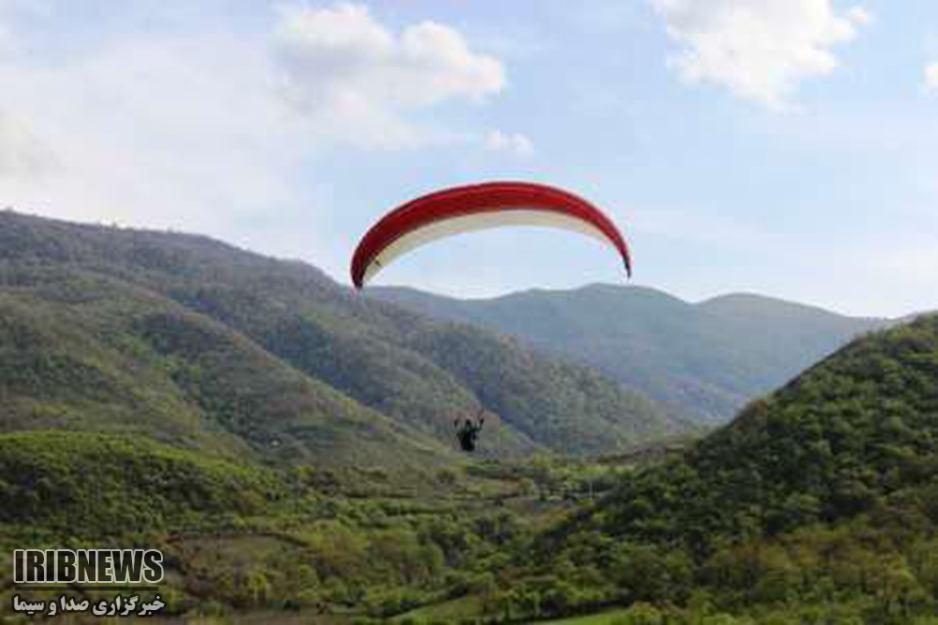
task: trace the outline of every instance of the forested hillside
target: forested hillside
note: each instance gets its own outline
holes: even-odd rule
[[[0,377],[4,406],[1,424],[4,432],[27,430],[62,430],[142,434],[171,444],[233,458],[273,459],[330,466],[353,466],[368,458],[389,466],[440,462],[449,456],[444,447],[287,365],[241,335],[207,317],[187,310],[177,303],[117,279],[73,269],[34,267],[16,269],[16,287],[5,288],[0,298]]]
[[[489,586],[510,545],[526,541],[535,528],[572,503],[568,495],[588,488],[573,470],[551,468],[543,453],[617,453],[684,427],[657,407],[592,370],[540,355],[515,340],[469,326],[431,320],[390,304],[367,300],[306,264],[262,257],[203,237],[73,224],[5,212],[0,215],[0,543],[4,552],[24,546],[151,546],[167,554],[168,577],[160,589],[169,616],[206,616],[272,610],[276,616],[302,610],[307,621],[322,612],[343,619],[390,616]],[[475,416],[482,407],[489,412],[479,454],[471,458],[454,449],[453,418]],[[8,562],[0,565],[0,605],[9,607],[14,589]],[[610,487],[609,472],[600,467],[596,490]],[[524,508],[540,497],[531,514],[505,504],[518,499]],[[496,457],[519,465],[479,464]],[[537,453],[533,468],[523,463]]]
[[[512,341],[484,331],[433,321],[391,305],[364,299],[307,264],[264,258],[203,237],[72,224],[6,212],[0,215],[0,326],[10,338],[0,348],[5,351],[0,385],[11,408],[5,419],[6,428],[65,427],[143,429],[175,439],[199,439],[232,452],[245,445],[305,461],[356,462],[358,458],[405,457],[419,447],[433,456],[452,446],[452,422],[456,417],[474,416],[482,406],[492,413],[485,447],[489,454],[522,454],[543,449],[574,453],[615,451],[681,427],[653,404],[586,369],[554,361]],[[202,436],[206,428],[222,436]]]
[[[650,602],[682,624],[721,610],[739,617],[719,622],[810,622],[929,623],[938,602],[938,541],[938,316],[925,316],[912,323],[858,340],[806,372],[781,390],[748,406],[732,423],[692,446],[686,453],[627,476],[613,494],[545,534],[530,569],[534,574],[502,597],[503,609],[531,610],[525,592],[549,593],[552,608],[539,603],[538,612],[570,610],[575,603]]]
[[[846,317],[816,308],[754,295],[727,295],[694,305],[651,288],[595,285],[569,291],[535,290],[487,300],[458,300],[401,288],[373,288],[368,294],[437,318],[470,323],[511,335],[548,352],[558,353],[596,368],[647,396],[673,406],[676,411],[704,423],[724,423],[750,399],[770,391],[859,334],[883,325],[883,320]]]
[[[209,618],[246,614],[264,623],[325,622],[515,622],[616,608],[621,623],[700,625],[828,623],[932,624],[938,604],[938,415],[938,315],[858,338],[773,393],[750,403],[735,420],[697,442],[655,437],[681,431],[680,422],[589,369],[544,356],[510,337],[468,325],[436,320],[352,293],[308,265],[263,258],[201,237],[77,225],[5,213],[0,220],[0,547],[146,544],[167,554],[168,576],[161,588],[169,615]],[[451,447],[452,416],[476,413],[480,404],[497,416],[484,445],[491,454],[468,461]],[[739,325],[803,314],[748,295],[699,305],[738,318]],[[7,606],[14,591],[8,566],[0,566],[0,600]],[[606,453],[603,458],[561,458],[531,451]],[[659,440],[635,452],[637,442]]]

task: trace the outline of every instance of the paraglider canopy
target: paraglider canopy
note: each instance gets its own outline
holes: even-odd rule
[[[621,257],[627,274],[631,276],[631,260],[626,242],[613,222],[597,208],[585,200],[569,192],[547,185],[522,182],[491,182],[445,189],[423,196],[406,203],[382,217],[364,236],[354,254],[351,266],[351,278],[355,287],[360,289],[381,269],[398,257],[421,245],[459,233],[513,225],[551,226],[580,232],[594,237],[614,248]]]

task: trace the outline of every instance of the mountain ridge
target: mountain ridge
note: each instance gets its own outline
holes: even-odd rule
[[[732,421],[699,440],[621,476],[613,491],[553,526],[536,538],[533,559],[519,559],[525,581],[515,585],[515,594],[544,588],[565,598],[527,608],[529,613],[576,613],[587,606],[630,605],[636,614],[672,615],[677,623],[709,622],[701,617],[719,611],[734,615],[718,622],[839,622],[902,623],[925,622],[934,615],[936,562],[933,558],[938,515],[938,314],[858,337],[772,393],[752,402]]]
[[[468,323],[514,336],[543,351],[592,366],[628,386],[706,424],[723,422],[749,400],[774,388],[854,336],[887,324],[884,319],[847,317],[813,306],[755,294],[733,293],[693,303],[651,287],[593,284],[571,290],[531,290],[488,299],[461,300],[398,287],[371,287],[369,296],[395,303],[436,318]]]
[[[151,326],[130,328],[119,325],[130,316],[105,307],[102,322],[116,324],[117,335],[129,342],[166,341],[173,347],[165,359],[179,370],[169,371],[168,389],[194,383],[180,364],[188,346],[171,340],[175,333],[192,333],[206,323],[224,336],[223,345],[248,344],[287,376],[289,370],[325,386],[314,395],[334,392],[350,401],[356,414],[383,415],[404,428],[412,440],[432,440],[444,456],[452,450],[452,419],[478,412],[480,404],[492,412],[492,429],[486,433],[487,453],[516,455],[549,450],[582,453],[620,449],[681,426],[647,400],[622,390],[592,370],[553,360],[487,331],[437,322],[390,304],[372,301],[337,283],[312,265],[269,258],[199,235],[84,225],[7,212],[0,214],[0,291],[11,297],[34,297],[49,309],[68,308],[82,320],[81,302],[94,281],[120,283],[112,307],[142,308],[165,315]],[[265,368],[241,375],[209,352],[195,355],[187,367],[205,368],[231,383],[248,384]],[[227,405],[233,390],[220,385],[210,407],[229,415],[242,414],[245,408]],[[105,325],[94,326],[95,317],[86,318],[93,342],[108,338]],[[447,358],[447,351],[462,353],[461,363]],[[202,376],[196,390],[203,394],[209,376]],[[177,308],[183,313],[163,314]]]

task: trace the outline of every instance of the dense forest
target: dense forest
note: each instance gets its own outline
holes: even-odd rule
[[[392,429],[411,454],[413,445],[441,454],[450,448],[454,418],[490,413],[489,452],[493,457],[544,451],[568,453],[606,453],[622,451],[644,440],[685,429],[685,423],[660,407],[587,368],[543,356],[510,339],[472,327],[432,321],[389,304],[367,300],[306,264],[261,257],[203,237],[72,224],[5,212],[0,217],[0,331],[19,338],[4,342],[0,387],[6,387],[13,423],[7,429],[54,422],[78,427],[91,401],[108,405],[93,408],[124,422],[144,404],[146,414],[169,414],[149,422],[194,428],[256,428],[279,422],[277,434],[256,432],[249,444],[255,447],[277,440],[282,451],[323,459],[324,453],[307,454],[300,448],[320,441],[334,451],[331,438],[365,440],[364,458],[386,445]],[[20,378],[33,372],[40,388]]]
[[[612,493],[596,505],[571,516],[536,539],[538,557],[519,560],[529,577],[500,596],[504,611],[529,615],[572,611],[579,604],[641,604],[634,622],[906,623],[936,623],[938,575],[938,316],[925,316],[912,323],[856,341],[773,394],[750,404],[732,423],[664,461],[625,475]],[[720,619],[700,620],[703,616],[724,613]]]
[[[593,367],[701,424],[726,423],[750,399],[769,392],[859,334],[885,325],[883,320],[842,316],[822,309],[751,294],[725,295],[694,304],[648,287],[596,284],[569,291],[532,290],[491,299],[459,300],[405,288],[379,287],[367,290],[370,297],[393,302],[435,318],[474,324],[514,336],[549,353],[560,354]]]
[[[544,356],[506,337],[464,325],[432,321],[389,304],[360,299],[306,265],[266,259],[199,237],[85,226],[0,214],[0,548],[155,546],[166,554],[165,618],[221,623],[523,623],[550,619],[623,625],[704,625],[825,623],[938,624],[938,315],[860,337],[766,397],[752,401],[731,423],[704,436],[660,408],[588,369]],[[498,416],[489,454],[465,458],[449,442],[452,406],[473,410],[480,404]],[[0,606],[8,607],[16,590],[7,559],[0,560]],[[0,612],[1,622],[20,623],[21,618]]]
[[[508,547],[586,495],[608,489],[617,466],[549,459],[548,453],[627,453],[646,441],[685,430],[682,421],[589,369],[540,355],[512,340],[470,326],[436,322],[388,304],[367,301],[306,264],[260,257],[203,237],[73,224],[5,212],[0,215],[0,538],[3,548],[148,545],[164,549],[171,569],[162,591],[168,614],[323,613],[373,618],[458,596],[488,582]],[[470,462],[454,448],[452,419],[477,415],[484,408],[488,419],[479,462]],[[0,599],[6,612],[13,593],[8,560],[0,566]]]

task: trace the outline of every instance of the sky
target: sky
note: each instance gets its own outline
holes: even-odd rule
[[[203,233],[260,253],[308,261],[348,285],[348,263],[359,238],[382,214],[409,199],[441,187],[490,180],[529,180],[561,186],[594,202],[618,223],[632,247],[635,273],[631,283],[660,289],[691,301],[742,290],[813,304],[848,314],[897,316],[938,307],[938,5],[930,0],[834,2],[830,0],[491,0],[389,0],[385,2],[262,2],[255,0],[0,1],[0,207],[70,220]],[[509,229],[461,236],[417,250],[380,273],[374,283],[403,285],[461,297],[486,297],[529,288],[571,288],[594,282],[625,283],[615,255],[591,238],[551,230]]]

